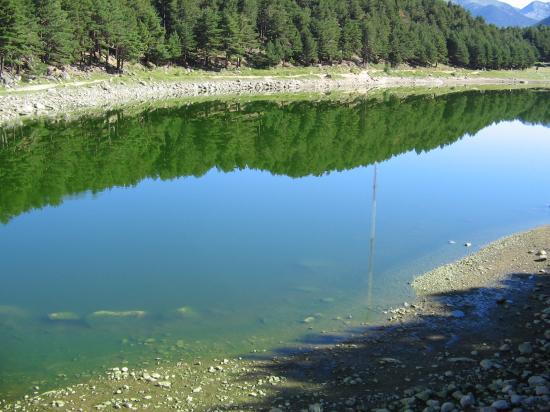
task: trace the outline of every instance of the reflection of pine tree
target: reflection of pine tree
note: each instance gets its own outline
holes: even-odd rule
[[[275,102],[257,101],[236,108],[233,103],[209,102],[172,109],[157,109],[132,117],[120,112],[118,118],[110,112],[109,118],[87,118],[74,122],[51,124],[42,122],[30,123],[9,133],[24,137],[32,136],[33,145],[23,145],[24,140],[10,138],[0,148],[0,221],[6,221],[29,209],[62,202],[65,196],[86,191],[98,192],[110,187],[134,185],[146,177],[169,179],[181,176],[201,176],[213,168],[228,171],[246,167],[294,177],[315,175],[369,165],[408,151],[425,151],[452,143],[465,134],[473,134],[495,121],[517,119],[532,123],[550,124],[550,107],[547,103],[548,92],[510,91],[456,93],[435,97],[388,98],[383,100],[323,101],[314,103],[301,101],[281,105]]]

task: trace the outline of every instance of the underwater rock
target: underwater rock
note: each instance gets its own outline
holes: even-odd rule
[[[48,313],[47,318],[52,321],[77,321],[81,320],[81,316],[73,312],[54,312],[49,314]]]
[[[186,318],[187,317],[196,316],[196,312],[191,308],[187,306],[183,306],[177,309],[176,310],[176,314],[177,312],[178,316]]]
[[[112,311],[103,310],[94,312],[89,316],[96,318],[142,318],[146,316],[148,312],[139,310],[127,311]]]

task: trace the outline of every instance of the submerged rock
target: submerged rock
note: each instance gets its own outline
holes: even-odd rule
[[[48,313],[47,318],[52,321],[76,321],[81,320],[81,316],[73,312],[52,312],[54,313]]]
[[[175,310],[177,314],[177,315],[184,318],[194,316],[196,315],[196,313],[191,307],[187,306],[183,306]]]
[[[91,313],[91,317],[100,318],[141,318],[147,315],[146,311],[139,310],[127,311],[112,311],[102,310]]]

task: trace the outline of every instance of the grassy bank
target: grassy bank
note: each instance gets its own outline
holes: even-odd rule
[[[44,78],[40,78],[30,81],[22,81],[16,88],[10,89],[0,88],[0,94],[40,90],[44,87],[53,87],[74,85],[83,86],[103,81],[128,84],[142,82],[189,82],[227,80],[243,78],[311,79],[330,77],[336,79],[365,72],[374,79],[388,77],[393,78],[397,77],[422,79],[437,78],[443,79],[464,78],[510,79],[530,81],[550,81],[550,67],[531,68],[524,70],[469,70],[442,65],[430,68],[417,68],[406,66],[388,70],[382,65],[372,65],[365,69],[354,66],[283,67],[264,69],[253,69],[247,68],[216,71],[196,70],[190,70],[180,67],[159,67],[152,69],[148,69],[141,65],[135,64],[129,66],[124,74],[118,75],[110,74],[99,68],[88,72],[76,70],[69,70],[70,79],[55,81]]]

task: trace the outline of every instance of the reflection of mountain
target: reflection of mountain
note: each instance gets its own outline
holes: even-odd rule
[[[550,121],[549,92],[511,91],[453,93],[441,96],[413,96],[402,99],[390,98],[384,100],[360,99],[344,102],[332,101],[279,103],[262,101],[245,104],[226,102],[200,103],[173,109],[156,109],[128,118],[121,112],[108,114],[100,118],[88,118],[73,122],[38,122],[27,125],[17,131],[14,139],[12,130],[3,132],[0,154],[0,220],[5,221],[25,211],[50,204],[60,204],[65,196],[88,191],[98,192],[110,187],[134,185],[146,177],[171,178],[190,175],[200,176],[215,167],[225,171],[248,167],[296,177],[352,168],[380,161],[410,150],[423,151],[454,142],[466,133],[472,134],[496,121],[518,118],[529,122],[546,123]]]

